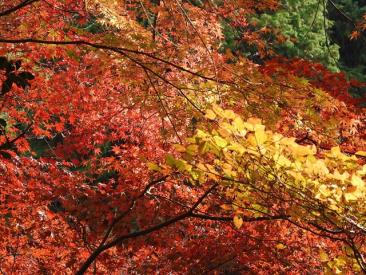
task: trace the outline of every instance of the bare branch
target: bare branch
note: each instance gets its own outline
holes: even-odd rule
[[[289,216],[283,215],[278,215],[274,216],[254,217],[242,217],[242,220],[245,222],[256,222],[263,221],[282,220],[286,220],[290,217]],[[202,214],[192,213],[191,216],[192,217],[208,220],[221,221],[232,221],[233,219],[233,217],[225,216],[213,216]]]
[[[0,12],[0,17],[9,15],[27,6],[39,1],[40,0],[25,0],[19,4],[9,9],[2,12]]]
[[[127,53],[131,53],[145,56],[160,62],[164,63],[181,71],[185,72],[203,79],[221,83],[222,84],[229,84],[225,81],[218,80],[214,77],[210,77],[203,75],[164,59],[156,56],[152,53],[145,52],[121,47],[114,47],[96,43],[90,42],[84,40],[64,41],[60,41],[42,40],[30,38],[16,39],[8,39],[0,38],[0,43],[18,44],[27,43],[41,44],[50,45],[72,45],[87,46],[92,47],[98,49],[102,49],[107,50],[121,54],[123,52]]]
[[[127,214],[131,212],[135,205],[137,201],[138,200],[144,196],[152,186],[165,180],[169,177],[169,175],[158,178],[159,179],[155,180],[151,181],[137,197],[133,199],[129,206],[127,210],[119,214],[112,222],[109,226],[99,246],[102,246],[108,239],[113,229]]]
[[[16,137],[11,140],[6,140],[8,141],[1,145],[0,144],[0,149],[2,149],[7,148],[7,147],[12,145],[13,144],[21,138],[23,138],[28,131],[29,131],[33,124],[33,123],[34,122],[30,123],[24,131]]]
[[[196,202],[189,210],[177,216],[159,224],[143,230],[135,232],[115,238],[114,240],[104,245],[99,246],[89,257],[84,263],[81,267],[76,273],[76,275],[80,275],[85,273],[88,268],[96,259],[102,252],[121,243],[125,240],[142,236],[152,233],[177,222],[193,216],[192,215],[194,211],[202,202],[217,186],[217,184],[215,184],[206,191]]]

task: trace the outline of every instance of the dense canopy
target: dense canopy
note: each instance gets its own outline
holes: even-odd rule
[[[16,0],[0,2],[0,273],[5,274],[198,274],[360,274],[366,272],[366,123],[363,69],[366,65],[363,55],[357,60],[353,57],[364,43],[365,16],[351,8],[356,4],[365,9],[364,1],[216,0]],[[342,33],[336,31],[346,26]]]

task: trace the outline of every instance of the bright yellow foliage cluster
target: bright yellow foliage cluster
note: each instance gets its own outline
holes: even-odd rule
[[[234,220],[236,226],[240,227],[242,223],[240,216],[244,213],[253,215],[273,212],[274,205],[284,205],[276,208],[276,212],[282,212],[302,221],[312,221],[322,219],[329,219],[340,228],[350,223],[363,229],[364,215],[366,208],[366,186],[365,182],[366,174],[366,165],[359,165],[357,157],[343,154],[337,146],[320,156],[315,146],[305,146],[297,144],[294,138],[285,137],[280,134],[267,130],[260,120],[252,118],[245,122],[231,110],[224,110],[215,105],[210,109],[206,111],[206,118],[212,121],[210,129],[199,129],[193,137],[189,138],[187,146],[177,145],[176,149],[182,153],[183,158],[178,160],[171,156],[167,158],[168,165],[188,174],[192,182],[202,184],[210,181],[220,183],[224,188],[226,197],[231,199],[233,203],[230,208],[234,210],[236,216]]]

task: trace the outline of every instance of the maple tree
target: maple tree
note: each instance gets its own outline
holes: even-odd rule
[[[244,38],[257,47],[261,56],[266,54],[266,41],[249,27],[251,14],[277,10],[279,3],[275,0],[258,1],[104,0],[23,0],[1,2],[0,7],[0,70],[1,74],[0,153],[0,269],[2,273],[138,273],[241,273],[292,272],[339,273],[366,272],[365,194],[366,120],[359,103],[364,99],[353,99],[347,92],[352,87],[363,87],[362,83],[347,79],[344,74],[330,72],[322,65],[300,59],[288,60],[280,56],[261,65],[221,48],[225,44],[222,23],[246,30]]]

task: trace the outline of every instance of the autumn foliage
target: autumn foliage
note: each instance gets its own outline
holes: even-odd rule
[[[277,10],[277,0],[193,1],[169,0],[21,0],[0,2],[0,247],[0,271],[4,274],[268,274],[340,273],[351,274],[366,272],[366,184],[366,119],[363,107],[364,99],[351,97],[348,90],[365,84],[346,78],[345,74],[331,72],[321,65],[308,60],[277,57],[257,64],[247,58],[222,49],[223,40],[222,21],[247,30],[244,38],[262,50],[267,42],[250,30],[249,18],[252,14]]]

